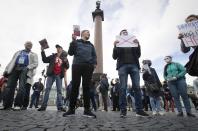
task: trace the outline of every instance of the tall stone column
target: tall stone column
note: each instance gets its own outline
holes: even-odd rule
[[[104,17],[103,10],[100,9],[100,1],[97,1],[96,4],[96,9],[93,13],[92,11],[93,20],[95,23],[94,38],[94,45],[96,50],[97,58],[97,66],[94,73],[97,74],[103,74],[103,53],[102,38],[102,21],[104,21]]]

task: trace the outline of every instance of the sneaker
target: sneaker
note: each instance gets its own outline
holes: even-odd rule
[[[191,113],[187,113],[187,116],[190,117],[197,117],[195,115]]]
[[[21,109],[21,107],[17,106],[16,106],[12,109],[15,111],[20,111]]]
[[[42,106],[36,111],[46,111],[46,107],[42,107]]]
[[[64,107],[59,107],[61,108],[58,108],[58,111],[66,112],[66,109],[62,108]]]
[[[96,115],[90,111],[84,111],[84,112],[83,116],[91,118],[96,118]]]
[[[152,115],[157,115],[157,113],[158,112],[154,111],[153,110]]]
[[[149,116],[146,112],[142,111],[138,111],[137,113],[136,111],[136,116],[143,116],[141,117]]]
[[[163,111],[159,111],[158,114],[162,116],[165,115]]]
[[[121,110],[120,115],[121,119],[122,118],[126,117],[127,113],[127,111],[125,110]]]
[[[71,116],[75,114],[75,110],[73,110],[69,109],[66,113],[63,114],[63,117]]]
[[[183,112],[180,112],[176,115],[179,117],[183,117]]]

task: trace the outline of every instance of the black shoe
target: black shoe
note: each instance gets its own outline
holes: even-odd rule
[[[142,110],[143,111],[140,111],[136,112],[136,116],[140,116],[144,117],[149,116],[147,113]]]
[[[29,106],[29,108],[32,108],[32,106]]]
[[[183,115],[184,117],[183,112],[180,112],[176,115],[179,117],[183,117]]]
[[[126,117],[127,113],[127,110],[121,110],[120,115],[121,119],[122,118]]]
[[[58,108],[58,111],[66,112],[66,109],[62,108],[64,107],[59,107],[61,108]]]
[[[42,107],[42,106],[36,111],[45,111],[46,109],[46,107]]]
[[[96,118],[96,115],[94,114],[90,111],[84,111],[84,112],[83,116],[91,118]]]
[[[187,116],[190,117],[197,117],[195,115],[191,113],[187,113]]]
[[[1,110],[9,110],[7,111],[12,110],[14,110],[10,107],[4,107],[0,109]]]
[[[27,110],[27,107],[22,107],[21,110]]]
[[[63,117],[71,116],[75,114],[75,110],[73,110],[69,109],[66,113],[63,114]]]
[[[39,108],[37,105],[35,108]]]

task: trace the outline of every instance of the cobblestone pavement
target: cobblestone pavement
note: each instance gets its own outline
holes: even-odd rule
[[[127,117],[125,118],[119,118],[119,112],[114,112],[110,111],[108,112],[96,111],[97,119],[91,118],[87,118],[82,116],[83,112],[82,108],[77,109],[75,116],[66,117],[62,117],[63,112],[58,112],[52,108],[48,108],[47,111],[39,112],[34,109],[30,109],[23,111],[0,111],[0,130],[3,131],[63,131],[61,130],[68,131],[77,131],[81,130],[88,131],[132,131],[130,130],[137,131],[152,131],[165,130],[176,131],[174,130],[181,131],[198,131],[198,112],[192,111],[196,114],[197,118],[181,117],[178,118],[174,113],[168,113],[164,116],[154,116],[150,115],[150,117],[136,117],[134,112],[128,112]],[[151,112],[148,113],[151,114]]]

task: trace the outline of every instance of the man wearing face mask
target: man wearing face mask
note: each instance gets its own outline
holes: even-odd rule
[[[132,87],[134,90],[134,94],[136,110],[136,116],[148,116],[148,114],[143,111],[142,101],[141,99],[140,80],[140,69],[139,58],[141,55],[141,51],[140,47],[139,42],[136,38],[133,42],[137,44],[139,46],[135,47],[116,47],[116,44],[120,42],[118,41],[116,41],[114,42],[113,57],[114,60],[117,60],[117,67],[120,83],[119,101],[120,109],[120,117],[126,117],[127,113],[127,108],[126,110],[127,104],[126,95],[127,85],[128,75],[130,75],[132,83]],[[120,32],[120,36],[124,35],[125,36],[129,35],[128,34],[127,30],[125,29]]]
[[[7,87],[5,91],[3,102],[4,101],[3,105],[5,107],[2,109],[7,110],[11,109],[13,102],[14,101],[14,109],[19,110],[22,108],[26,94],[26,84],[32,81],[34,74],[35,76],[35,71],[38,65],[38,58],[37,54],[36,54],[31,51],[32,47],[32,42],[28,41],[25,44],[25,49],[16,52],[13,57],[9,64],[7,66],[4,72],[4,76],[7,77],[8,75],[8,80]],[[15,101],[14,100],[14,96],[16,85],[17,87],[17,82],[19,79],[19,89],[16,96]]]
[[[39,111],[44,111],[46,110],[49,97],[50,91],[54,82],[56,81],[57,95],[57,99],[56,104],[58,112],[59,111],[64,111],[65,113],[65,109],[63,108],[62,97],[62,80],[64,76],[65,72],[69,67],[69,63],[67,57],[67,52],[63,50],[62,46],[61,46],[57,44],[55,47],[56,47],[57,53],[51,55],[47,57],[46,57],[43,46],[42,48],[41,46],[41,51],[42,61],[45,63],[49,63],[49,65],[47,71],[47,76],[46,87],[43,102],[41,106],[38,110]]]
[[[92,117],[96,118],[96,115],[91,112],[90,109],[90,87],[92,76],[94,69],[95,66],[97,65],[97,61],[95,49],[93,45],[89,40],[90,34],[88,30],[83,30],[81,33],[81,39],[76,40],[76,36],[74,35],[72,35],[72,41],[69,48],[68,53],[70,56],[74,56],[73,60],[72,69],[72,86],[70,100],[69,109],[65,114],[64,112],[63,117],[65,117],[70,116],[75,114],[75,107],[78,95],[79,95],[79,89],[81,81],[81,76],[82,78],[83,97],[84,101],[84,113],[83,115],[87,117]]]
[[[182,117],[183,115],[182,106],[180,100],[180,95],[182,99],[187,113],[188,118],[189,117],[196,117],[195,115],[191,113],[191,108],[189,99],[187,93],[187,86],[185,78],[186,70],[182,65],[178,63],[172,62],[172,57],[170,56],[166,56],[164,59],[166,63],[165,67],[164,68],[164,77],[167,82],[169,88],[172,96],[174,97],[174,101],[178,112],[177,116]]]

